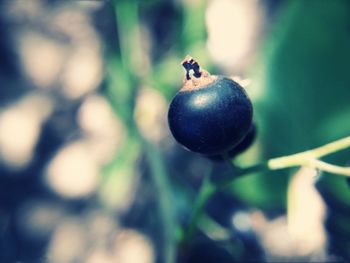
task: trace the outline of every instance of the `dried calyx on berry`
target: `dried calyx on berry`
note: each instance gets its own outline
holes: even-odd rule
[[[170,105],[168,115],[168,121],[170,129],[174,137],[178,142],[191,151],[207,155],[212,155],[223,154],[234,148],[247,134],[252,124],[253,109],[251,102],[243,88],[236,82],[230,78],[223,76],[210,75],[206,70],[202,69],[196,61],[188,55],[182,63],[186,71],[183,86],[173,99]]]

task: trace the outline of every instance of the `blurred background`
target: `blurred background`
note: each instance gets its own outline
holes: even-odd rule
[[[0,262],[50,262],[129,263],[176,262],[248,262],[296,261],[341,262],[350,261],[350,189],[343,177],[326,174],[307,168],[250,175],[236,180],[234,184],[211,199],[199,224],[199,230],[188,248],[182,252],[177,243],[183,234],[182,227],[187,224],[194,200],[203,177],[211,168],[217,176],[231,170],[226,163],[217,163],[185,150],[174,141],[167,127],[167,106],[181,85],[184,72],[179,62],[188,54],[196,58],[201,65],[212,73],[239,77],[249,84],[246,89],[254,104],[254,118],[259,130],[254,145],[236,159],[237,165],[245,166],[270,158],[306,150],[349,135],[350,103],[350,2],[346,0],[153,0],[146,1],[136,0],[0,0]],[[329,156],[326,160],[339,165],[349,165],[349,150]]]

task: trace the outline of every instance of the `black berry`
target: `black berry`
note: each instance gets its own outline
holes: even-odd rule
[[[232,159],[246,150],[251,146],[255,139],[256,135],[256,125],[253,123],[250,128],[248,132],[241,142],[240,142],[234,147],[226,153],[218,155],[215,155],[207,156],[211,159],[215,161],[221,161],[225,159],[226,158]]]
[[[168,114],[168,120],[170,129],[173,135],[178,142],[190,150],[201,154],[210,155],[221,154],[227,152],[239,143],[246,135],[252,124],[252,120],[253,110],[251,102],[244,90],[240,85],[228,77],[211,75],[206,71],[201,69],[196,61],[189,57],[184,60],[182,64],[186,70],[186,76],[183,87],[175,96],[171,102]]]

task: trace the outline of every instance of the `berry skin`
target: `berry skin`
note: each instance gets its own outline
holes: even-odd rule
[[[230,159],[232,159],[238,155],[245,151],[251,146],[254,141],[256,137],[256,126],[253,122],[248,132],[244,138],[234,147],[225,154],[208,156],[207,157],[214,161],[223,161],[226,157]]]
[[[197,62],[190,57],[187,57],[182,64],[186,70],[186,77],[183,86],[173,99],[169,107],[168,118],[169,127],[175,139],[189,150],[206,155],[211,155],[222,154],[228,151],[238,144],[246,135],[250,128],[252,123],[253,108],[250,100],[244,90],[238,83],[227,77],[210,75],[207,71],[201,70]]]

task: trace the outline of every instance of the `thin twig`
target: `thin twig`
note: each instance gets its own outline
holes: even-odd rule
[[[269,169],[272,170],[284,169],[285,168],[305,165],[309,165],[314,160],[330,154],[350,147],[350,136],[343,138],[338,140],[314,149],[295,154],[287,156],[270,159],[267,163]]]
[[[217,183],[217,189],[221,189],[231,184],[236,178],[257,172],[265,172],[271,170],[277,170],[300,166],[307,166],[315,168],[326,171],[330,173],[347,176],[350,176],[350,168],[333,165],[319,160],[317,159],[325,156],[342,150],[350,147],[350,136],[348,136],[317,148],[294,154],[286,156],[274,158],[260,164],[256,164],[242,169],[232,177],[223,179],[223,180]]]
[[[350,177],[350,167],[344,167],[331,164],[315,159],[311,162],[311,165],[312,163],[314,168],[318,168],[320,170],[328,172],[334,174],[342,175]]]

